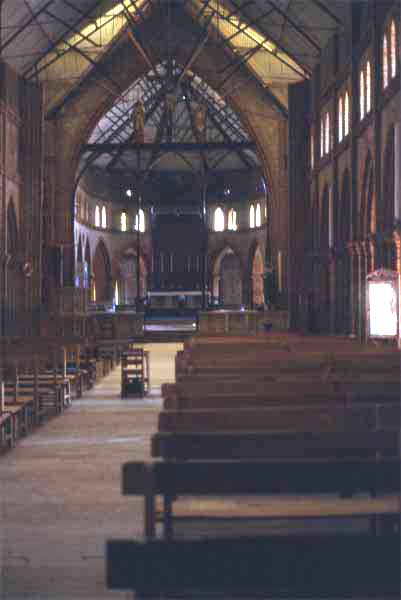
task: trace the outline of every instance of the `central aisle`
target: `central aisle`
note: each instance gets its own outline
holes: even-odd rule
[[[120,399],[120,371],[119,367],[80,400],[73,401],[73,405],[61,416],[51,420],[19,444],[17,448],[0,458],[0,494],[1,502],[0,525],[0,599],[5,600],[13,599],[94,600],[101,598],[132,598],[132,594],[110,592],[104,586],[104,545],[108,538],[141,538],[143,533],[142,498],[125,498],[120,493],[121,465],[128,460],[142,460],[150,458],[150,437],[156,431],[158,414],[161,406],[160,383],[174,380],[174,357],[181,344],[149,344],[152,392],[148,397],[141,399]]]

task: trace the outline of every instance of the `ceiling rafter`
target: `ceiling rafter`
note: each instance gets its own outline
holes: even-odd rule
[[[314,4],[323,12],[327,15],[334,21],[335,21],[337,25],[342,26],[343,24],[342,20],[329,9],[327,5],[323,2],[319,0],[312,0],[313,4]]]
[[[37,19],[47,8],[53,4],[57,0],[49,0],[36,12],[31,14],[27,22],[20,26],[4,43],[0,45],[0,56],[4,51],[4,50],[20,36],[25,30],[28,27],[37,20]]]
[[[321,47],[309,34],[305,32],[305,30],[292,19],[289,14],[289,10],[283,11],[276,3],[271,0],[266,0],[270,6],[288,22],[299,34],[307,40],[309,44],[315,48],[320,55],[321,51]]]
[[[46,68],[52,64],[65,54],[68,50],[59,52],[57,56],[44,67],[41,69],[37,67],[44,58],[50,53],[57,50],[58,45],[63,42],[64,38],[72,33],[74,29],[78,28],[81,23],[90,17],[97,10],[99,5],[97,0],[96,0],[87,11],[86,11],[72,24],[70,24],[66,31],[65,31],[52,42],[35,61],[32,65],[31,65],[23,72],[23,76],[30,79],[29,74],[33,71],[34,75],[38,75],[45,68]]]

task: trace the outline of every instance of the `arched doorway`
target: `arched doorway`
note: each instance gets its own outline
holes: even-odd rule
[[[239,308],[242,304],[242,269],[240,260],[231,247],[225,247],[216,259],[213,271],[213,295],[220,305],[226,308]]]
[[[111,269],[109,256],[104,242],[101,240],[98,244],[95,254],[93,264],[93,291],[92,300],[98,303],[111,301],[113,295],[111,283]]]

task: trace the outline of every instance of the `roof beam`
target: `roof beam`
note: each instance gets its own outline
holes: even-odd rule
[[[48,0],[48,2],[40,9],[35,13],[31,13],[31,15],[27,22],[25,23],[12,35],[0,46],[0,56],[6,48],[28,27],[34,22],[36,21],[39,16],[45,12],[48,7],[54,4],[55,0]]]
[[[186,152],[188,153],[204,151],[223,151],[227,150],[234,151],[250,149],[255,150],[257,145],[252,141],[243,142],[191,143],[177,143],[173,142],[169,143],[143,143],[115,144],[111,143],[91,144],[82,145],[82,153],[91,152],[95,152],[101,154],[112,154],[123,146],[125,151],[147,151],[160,150],[161,153],[174,152]]]
[[[69,25],[68,29],[61,34],[55,41],[51,43],[48,47],[40,56],[29,68],[24,71],[23,76],[27,77],[30,72],[34,70],[34,73],[29,79],[39,74],[43,69],[48,67],[60,57],[68,51],[63,52],[43,67],[41,69],[37,69],[37,65],[46,57],[46,55],[55,50],[57,50],[57,46],[64,40],[64,38],[74,31],[75,27],[76,29],[82,21],[90,17],[94,11],[98,8],[99,5],[98,0],[96,0],[92,5],[85,13],[81,13],[81,16],[75,21],[73,25]]]
[[[308,34],[289,16],[288,12],[283,11],[276,3],[271,0],[267,0],[268,4],[286,20],[299,34],[307,40],[309,44],[313,46],[320,54],[321,52],[321,48],[317,42]]]
[[[335,21],[337,25],[343,25],[343,23],[324,3],[319,0],[312,0],[313,4],[314,4],[323,12],[328,15],[331,19]]]
[[[227,133],[221,125],[218,119],[214,116],[213,112],[209,110],[208,115],[214,126],[220,133],[223,137],[226,143],[232,143],[232,141]],[[237,153],[240,159],[249,170],[254,167],[242,150],[238,150]],[[191,93],[197,94],[196,90],[191,86]]]

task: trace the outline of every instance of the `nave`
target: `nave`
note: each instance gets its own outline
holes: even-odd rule
[[[128,460],[147,460],[150,456],[149,437],[156,431],[158,414],[161,405],[160,388],[161,382],[174,380],[174,356],[181,344],[150,344],[152,393],[144,399],[120,399],[121,370],[119,366],[80,399],[76,399],[67,411],[49,421],[23,440],[10,452],[0,457],[1,510],[0,515],[0,562],[2,569],[0,584],[0,597],[10,599],[94,600],[100,598],[126,598],[126,594],[107,590],[104,581],[104,548],[107,538],[127,536],[138,539],[143,535],[141,498],[124,498],[120,493],[121,465]]]

